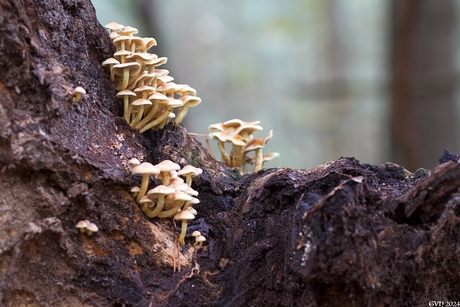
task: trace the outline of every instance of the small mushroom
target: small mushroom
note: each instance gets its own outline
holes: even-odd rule
[[[266,144],[271,139],[273,135],[272,131],[271,129],[269,133],[266,138],[255,139],[249,142],[244,149],[244,154],[245,154],[251,151],[255,151],[256,156],[255,159],[255,163],[254,172],[256,172],[262,169],[263,163],[263,158],[262,149]]]
[[[187,227],[187,225],[188,221],[189,221],[195,218],[195,217],[192,213],[187,210],[184,210],[178,213],[174,216],[174,220],[180,220],[181,222],[181,231],[179,239],[179,243],[181,244],[185,244],[184,243]]]
[[[175,128],[176,127],[181,123],[187,114],[188,112],[189,107],[194,107],[200,104],[201,103],[201,99],[199,97],[187,95],[188,96],[183,96],[179,99],[183,102],[183,107],[182,105],[179,109],[174,123]]]
[[[166,211],[160,212],[157,217],[164,218],[170,217],[174,215],[183,207],[185,203],[191,201],[193,198],[189,195],[181,191],[175,191],[175,192],[167,197],[172,203],[172,205],[170,209]]]
[[[180,165],[177,164],[169,160],[165,160],[155,165],[161,173],[162,177],[163,175],[162,181],[163,185],[168,186],[170,183],[170,172],[172,171],[176,171],[180,169]]]
[[[155,209],[150,211],[146,211],[147,216],[151,218],[156,217],[162,210],[164,206],[164,200],[166,196],[175,193],[175,189],[162,185],[160,185],[152,189],[147,192],[147,196],[150,197],[157,198],[158,200]]]
[[[114,75],[118,75],[122,77],[122,81],[117,88],[119,91],[123,90],[127,88],[130,77],[130,76],[134,76],[138,74],[140,71],[141,67],[139,64],[135,62],[131,62],[131,63],[118,64],[113,66],[112,69]]]
[[[133,168],[132,173],[134,175],[138,174],[142,175],[142,180],[140,189],[136,198],[136,200],[138,203],[143,196],[144,196],[148,186],[149,180],[149,176],[158,174],[160,171],[159,169],[150,163],[146,162],[143,162]]]
[[[130,106],[129,101],[130,97],[136,97],[136,94],[130,90],[126,89],[121,91],[116,94],[117,98],[123,98],[124,104],[124,112],[123,117],[129,124],[130,117],[129,108]]]
[[[79,86],[75,88],[73,92],[73,97],[72,102],[78,102],[83,94],[86,94],[86,90]]]
[[[206,239],[204,236],[200,235],[196,237],[195,238],[195,243],[193,245],[194,248],[197,249],[201,248],[204,241],[205,243]]]
[[[192,181],[192,177],[196,176],[202,173],[202,169],[194,167],[195,166],[189,165],[187,165],[178,171],[178,175],[185,176],[186,178],[186,183],[190,188]]]
[[[136,198],[138,193],[139,193],[140,188],[136,186],[132,188],[131,191],[132,196]]]
[[[110,76],[111,82],[113,82],[115,81],[113,72],[112,71],[112,67],[117,64],[121,64],[120,63],[117,59],[114,58],[110,58],[101,63],[103,67],[107,67],[107,65],[110,69]]]
[[[104,24],[104,28],[108,30],[111,33],[116,32],[124,28],[124,25],[116,23],[117,22],[111,22],[105,25]]]
[[[133,158],[129,160],[128,163],[133,167],[134,167],[140,164],[140,162],[137,158]]]
[[[86,228],[88,225],[89,224],[87,220],[81,220],[74,226],[77,228],[79,228],[80,232],[83,233],[84,233]]]
[[[86,233],[90,236],[91,236],[93,232],[97,232],[98,230],[98,226],[93,223],[89,223],[87,227],[86,228]]]

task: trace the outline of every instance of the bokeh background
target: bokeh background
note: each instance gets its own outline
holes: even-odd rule
[[[250,121],[260,120],[264,130],[255,133],[256,138],[265,137],[271,129],[274,135],[264,152],[278,152],[282,155],[265,167],[288,167],[308,169],[343,156],[352,156],[363,162],[381,164],[391,161],[411,170],[434,167],[444,148],[460,153],[459,136],[460,98],[457,77],[460,65],[459,46],[460,26],[458,19],[460,8],[460,0],[289,0],[236,0],[228,1],[204,0],[93,0],[100,23],[104,25],[112,21],[138,28],[141,36],[153,36],[159,44],[148,51],[168,58],[168,63],[160,68],[169,69],[176,82],[188,84],[196,89],[203,103],[189,111],[184,124],[189,132],[207,134],[209,125],[235,118]],[[216,146],[213,151],[219,156]]]

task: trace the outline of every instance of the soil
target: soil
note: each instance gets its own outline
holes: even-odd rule
[[[362,163],[351,157],[344,157],[309,170],[285,168],[267,169],[244,175],[215,160],[182,126],[139,134],[122,119],[122,103],[115,98],[116,91],[101,63],[114,53],[109,37],[96,18],[94,9],[89,1],[0,1],[0,193],[0,303],[4,306],[425,306],[431,301],[460,301],[459,267],[460,167],[457,154],[446,151],[440,159],[440,165],[431,170],[420,169],[412,174],[396,164],[374,165]],[[170,219],[146,218],[130,193],[130,188],[140,184],[140,178],[131,175],[128,160],[134,157],[155,164],[165,159],[202,168],[204,173],[194,179],[192,187],[199,192],[198,216],[189,225],[185,244],[178,251],[175,244],[180,228]],[[80,233],[75,224],[83,218],[98,225],[99,231],[90,236]],[[190,232],[198,229],[207,239],[203,247],[195,250]],[[77,104],[72,102],[72,91],[78,84],[88,91]]]

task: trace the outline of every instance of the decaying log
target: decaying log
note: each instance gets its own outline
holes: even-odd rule
[[[414,306],[426,306],[430,300],[460,300],[459,265],[460,168],[456,155],[430,172],[421,170],[411,175],[394,163],[380,166],[364,164],[352,158],[342,158],[311,170],[267,169],[241,176],[238,171],[212,159],[206,150],[182,126],[139,134],[122,119],[122,103],[115,98],[116,91],[101,63],[113,53],[110,40],[97,19],[90,1],[0,1],[0,193],[0,301],[2,306]],[[189,231],[198,230],[208,238],[204,247],[194,251],[190,235],[178,254],[174,244],[179,228],[169,219],[149,219],[142,212],[129,192],[131,187],[139,184],[139,178],[131,176],[128,160],[133,157],[154,163],[169,159],[181,165],[191,164],[205,171],[192,182],[199,194],[198,217],[190,224]],[[100,231],[90,236],[80,233],[74,224],[85,218],[98,225]],[[88,91],[77,104],[71,101],[72,89],[79,85]]]

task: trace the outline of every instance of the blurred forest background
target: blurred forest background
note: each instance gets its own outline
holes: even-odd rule
[[[282,156],[268,163],[265,167],[291,167],[308,169],[343,156],[354,156],[362,162],[381,164],[389,161],[397,163],[411,171],[420,167],[433,168],[444,148],[460,153],[459,142],[460,92],[457,77],[460,66],[459,25],[460,0],[346,0],[239,0],[227,1],[203,0],[93,0],[100,23],[104,25],[112,21],[138,28],[142,37],[154,37],[159,44],[149,52],[168,57],[168,63],[159,68],[167,68],[177,83],[188,84],[196,89],[202,102],[198,107],[190,109],[184,124],[189,132],[206,133],[209,125],[235,118],[250,121],[260,120],[264,130],[255,133],[256,138],[265,137],[272,128],[274,137],[266,146],[265,152],[279,152]]]

